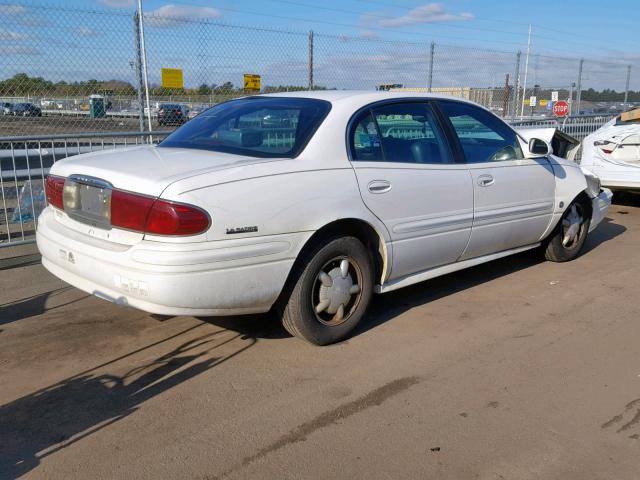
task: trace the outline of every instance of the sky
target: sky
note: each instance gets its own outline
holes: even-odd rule
[[[540,0],[527,2],[514,0],[449,0],[435,3],[418,0],[228,0],[175,2],[163,0],[142,0],[149,17],[146,28],[150,78],[158,82],[160,67],[184,68],[187,86],[228,80],[238,83],[242,72],[263,74],[268,84],[307,84],[307,31],[314,30],[316,83],[339,88],[369,87],[384,82],[425,85],[428,68],[430,43],[435,42],[433,86],[500,85],[507,73],[515,75],[516,52],[521,50],[520,76],[525,68],[529,24],[532,29],[531,55],[528,67],[529,81],[556,87],[568,86],[577,76],[580,58],[585,58],[583,82],[596,88],[624,88],[627,64],[633,64],[632,89],[640,90],[640,0],[597,1],[593,0]],[[135,58],[131,15],[138,1],[128,0],[0,1],[0,73],[24,71],[56,79],[115,78],[132,80],[131,62]],[[255,27],[240,30],[237,25]]]

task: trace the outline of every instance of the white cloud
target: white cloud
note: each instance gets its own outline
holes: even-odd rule
[[[109,7],[116,8],[123,8],[130,7],[134,5],[134,0],[99,0],[100,2],[101,3]]]
[[[407,14],[401,16],[385,18],[380,14],[375,13],[365,14],[363,19],[367,24],[375,23],[377,26],[385,28],[403,27],[424,24],[457,21],[466,21],[474,18],[471,13],[465,12],[458,14],[449,13],[446,6],[442,3],[429,3],[410,10]]]
[[[22,40],[28,38],[28,35],[21,33],[16,32],[1,28],[0,29],[0,40],[5,41],[9,41]]]
[[[41,52],[34,48],[25,46],[16,45],[2,46],[0,44],[0,54],[13,55],[13,54],[18,55],[40,55]]]
[[[0,6],[0,14],[7,15],[20,15],[26,13],[26,9],[23,5],[17,4],[5,4]]]
[[[168,4],[146,14],[146,19],[150,25],[158,27],[171,27],[179,25],[186,20],[193,20],[214,19],[222,16],[222,12],[216,8],[210,7],[204,7],[184,5]]]
[[[366,39],[375,39],[379,38],[379,35],[375,32],[371,30],[364,30],[360,32],[360,37]]]
[[[87,26],[80,26],[74,31],[78,34],[83,37],[93,37],[97,35],[97,31]]]

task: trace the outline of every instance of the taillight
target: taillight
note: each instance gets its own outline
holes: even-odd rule
[[[45,186],[47,202],[51,205],[59,209],[63,209],[63,194],[65,179],[62,177],[47,175],[45,182]]]
[[[158,235],[192,235],[204,232],[209,226],[209,217],[205,212],[194,206],[155,199],[131,193],[113,190],[111,198],[111,222],[112,226]]]
[[[155,199],[147,197],[117,190],[113,190],[111,196],[111,225],[118,227],[143,232],[150,209]]]
[[[145,229],[146,233],[162,235],[192,235],[203,232],[209,227],[209,217],[205,212],[196,207],[188,205],[175,203],[157,199],[154,203],[148,216]]]

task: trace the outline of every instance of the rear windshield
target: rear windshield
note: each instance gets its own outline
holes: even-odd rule
[[[160,109],[177,109],[181,108],[181,105],[173,104],[161,104],[160,107]]]
[[[264,97],[255,96],[226,102],[215,106],[202,113],[178,129],[158,145],[162,147],[171,147],[201,149],[257,157],[282,157],[293,158],[300,153],[330,110],[331,103],[321,100],[304,98]]]

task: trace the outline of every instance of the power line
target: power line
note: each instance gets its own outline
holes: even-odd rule
[[[385,19],[393,19],[398,17],[391,15],[387,15],[374,12],[364,12],[312,4],[291,0],[267,0],[271,2],[292,5],[321,10],[360,15],[365,15]],[[440,22],[436,23],[435,22],[430,24],[437,28],[454,28],[464,30],[471,30],[502,34],[506,35],[526,37],[526,32],[517,32],[477,27],[472,26]],[[555,44],[559,40],[565,43],[569,43],[577,45],[588,45],[593,48],[609,52],[611,50],[599,44],[573,40],[564,37],[550,36],[536,34],[536,41],[542,40],[546,40]],[[484,18],[479,19],[474,17],[476,19],[495,23],[510,24],[522,24],[520,23],[497,19],[493,20]],[[388,29],[384,27],[377,27],[364,25],[360,28],[375,29],[382,29],[386,31],[400,32],[400,31]],[[546,31],[553,31],[565,34],[568,33],[546,27],[536,26]],[[398,6],[394,7],[411,10],[414,7]],[[381,2],[365,2],[369,3],[384,4]],[[572,36],[581,36],[581,35],[572,33]],[[510,43],[516,45],[512,42],[498,42],[501,43]],[[462,37],[450,37],[451,38],[459,39]],[[366,0],[355,0],[363,2]],[[592,38],[590,37],[584,36],[584,38]],[[407,32],[401,32],[406,35]]]

